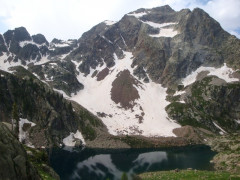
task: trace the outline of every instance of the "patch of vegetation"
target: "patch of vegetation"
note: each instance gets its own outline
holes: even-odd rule
[[[119,139],[127,144],[132,148],[147,148],[154,147],[154,143],[153,145],[150,141],[146,140],[143,139],[138,137],[126,135],[127,136],[122,136],[121,138],[119,137],[113,137]]]
[[[207,129],[218,131],[212,122],[216,122],[220,126],[227,132],[234,132],[240,128],[237,126],[233,119],[236,118],[233,114],[235,113],[235,108],[239,99],[240,83],[231,83],[220,85],[216,85],[210,82],[215,82],[216,78],[212,76],[208,76],[200,81],[195,82],[189,87],[191,91],[192,96],[187,96],[187,103],[179,103],[179,96],[175,96],[173,97],[169,95],[166,99],[171,102],[166,108],[170,118],[177,120],[181,125],[190,125],[196,127],[201,127]],[[183,89],[180,85],[179,89]]]
[[[17,67],[12,67],[9,69],[14,70],[16,71],[13,73],[19,77],[24,78],[28,78],[37,79],[38,81],[37,77],[36,77],[30,72],[23,67],[21,66],[15,66]]]
[[[182,97],[180,95],[176,96],[172,96],[168,95],[166,98],[167,101],[172,102],[180,101],[180,97]]]
[[[48,156],[45,150],[39,150],[25,146],[24,147],[27,152],[28,158],[31,163],[35,168],[38,172],[43,180],[55,180],[59,178],[55,176],[58,176],[48,164]]]
[[[190,108],[188,104],[184,104],[179,102],[173,102],[167,106],[166,109],[169,115],[174,119],[178,120],[178,121],[182,126],[186,125],[190,125],[196,127],[203,127],[203,125],[198,122],[195,118],[191,117],[190,113],[189,112]]]
[[[81,109],[78,114],[79,114],[79,115],[81,118],[82,119],[85,121],[86,120],[88,120],[92,126],[93,125],[95,127],[100,127],[98,126],[102,127],[103,126],[101,122],[92,114],[83,108],[81,108]]]
[[[211,82],[213,78],[214,77],[208,76],[210,77],[205,77],[204,79],[200,81],[196,81],[192,87],[192,96],[197,97],[201,97],[203,92],[204,92],[204,90],[209,84],[209,82]]]
[[[176,91],[170,88],[168,88],[166,92],[168,92],[166,93],[170,95],[171,93],[171,95],[175,93]]]
[[[101,121],[95,116],[86,110],[87,109],[82,108],[78,108],[78,112],[77,113],[78,115],[81,119],[80,123],[79,123],[81,131],[85,138],[91,141],[95,139],[97,136],[97,134],[95,128],[99,127],[103,127],[103,125]]]
[[[80,125],[81,127],[81,131],[83,135],[84,133],[84,137],[89,140],[91,141],[95,139],[96,139],[97,135],[96,131],[95,130],[90,124],[86,124],[86,125],[83,123],[81,123]]]
[[[180,114],[178,113],[182,114],[187,107],[187,105],[179,102],[174,102],[170,104],[166,107],[167,111],[169,109],[173,109],[171,110],[175,112],[173,113]]]
[[[121,177],[121,180],[128,180],[128,177],[126,173],[124,172]]]
[[[237,175],[231,175],[230,173],[226,172],[208,171],[189,170],[182,170],[180,171],[163,171],[146,173],[139,175],[140,179],[145,180],[168,180],[166,179],[173,180],[180,180],[178,179],[185,180],[197,180],[202,179],[213,180],[217,180],[236,179],[240,179],[240,177]]]
[[[194,105],[197,109],[197,110],[202,112],[204,111],[206,106],[207,106],[209,102],[204,99],[203,96],[204,95],[206,94],[206,88],[210,86],[209,83],[210,82],[211,82],[213,77],[207,77],[202,80],[203,81],[198,81],[194,83],[191,89],[191,90],[193,101],[192,101]]]

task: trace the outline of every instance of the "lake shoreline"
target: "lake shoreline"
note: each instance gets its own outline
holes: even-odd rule
[[[168,147],[183,146],[194,145],[201,144],[199,145],[207,144],[206,140],[210,137],[216,136],[218,135],[214,134],[207,130],[190,126],[183,126],[183,127],[175,129],[174,130],[175,135],[176,133],[176,137],[166,137],[162,136],[158,137],[148,137],[140,135],[120,135],[116,136],[108,134],[102,133],[101,133],[93,140],[92,141],[85,139],[86,143],[86,147],[91,148],[110,148],[114,149],[123,148],[155,148]]]
[[[206,144],[187,144],[189,145],[179,146],[172,146],[152,147],[148,147],[128,148],[100,148],[84,147],[74,148],[73,147],[72,152],[80,152],[84,150],[85,149],[91,150],[97,152],[116,152],[133,151],[149,151],[149,149],[156,151],[166,150],[170,151],[181,150],[187,149],[202,148],[207,148],[211,149],[211,146]],[[68,151],[67,149],[57,147],[52,149],[62,149],[66,151]],[[216,152],[215,150],[214,152]]]

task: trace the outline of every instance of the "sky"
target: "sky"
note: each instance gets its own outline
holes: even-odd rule
[[[26,27],[28,31],[31,35],[39,33],[44,34],[48,41],[50,41],[54,38],[63,39],[63,40],[80,38],[82,34],[90,29],[95,25],[105,20],[119,21],[125,14],[140,8],[150,8],[169,4],[174,10],[178,11],[184,8],[194,9],[196,7],[202,8],[204,10],[211,16],[218,21],[225,30],[234,35],[240,38],[240,0],[0,0],[0,32],[1,34],[7,31],[7,30],[22,26]]]

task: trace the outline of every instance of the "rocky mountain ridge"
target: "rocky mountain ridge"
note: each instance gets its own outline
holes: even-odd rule
[[[53,89],[63,94],[64,98],[76,102],[84,107],[103,122],[110,134],[115,135],[141,135],[149,137],[158,136],[176,136],[172,129],[179,128],[183,125],[189,125],[200,128],[204,128],[215,133],[223,133],[240,132],[240,96],[239,92],[240,68],[240,40],[223,30],[218,22],[217,22],[201,9],[175,11],[168,6],[163,6],[151,9],[140,9],[125,15],[119,22],[105,21],[95,26],[84,34],[77,40],[64,41],[56,39],[49,43],[43,35],[39,34],[31,36],[24,27],[17,28],[0,35],[0,69],[11,73],[18,77],[32,76],[42,83],[38,88],[45,85],[47,89]],[[91,132],[87,127],[73,125],[84,120],[74,114],[73,110],[67,110],[68,115],[63,119],[61,113],[65,111],[65,107],[59,109],[56,105],[57,114],[56,121],[61,122],[65,125],[57,128],[57,137],[54,141],[61,142],[68,133],[86,129]],[[5,96],[11,97],[11,101],[2,104],[3,110],[1,118],[10,119],[8,114],[11,110],[11,105],[16,97],[5,91],[9,87],[7,75],[2,72],[3,85],[1,88]],[[29,114],[23,114],[23,117],[38,122],[37,118],[31,118]],[[49,119],[44,117],[44,121],[53,125]],[[82,133],[85,139],[87,133]],[[52,133],[49,137],[56,137]],[[48,116],[44,111],[43,116]],[[70,116],[75,118],[68,120]],[[50,131],[55,130],[51,126]],[[34,94],[30,97],[36,98]],[[34,113],[33,117],[39,115]],[[24,76],[20,76],[24,71]]]

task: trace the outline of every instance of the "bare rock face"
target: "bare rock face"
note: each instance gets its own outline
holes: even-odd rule
[[[11,179],[15,180],[20,179],[30,179],[34,180],[41,179],[38,173],[37,172],[30,163],[27,158],[27,155],[23,147],[17,139],[12,134],[6,126],[1,123],[0,124],[0,149],[1,153],[0,160],[0,179]]]
[[[139,82],[131,76],[130,72],[128,70],[124,70],[117,75],[118,77],[113,81],[112,85],[111,94],[111,98],[116,104],[120,103],[121,107],[125,108],[126,109],[132,108],[134,105],[134,100],[138,99],[139,97],[139,95],[137,89],[133,85],[138,86]]]

